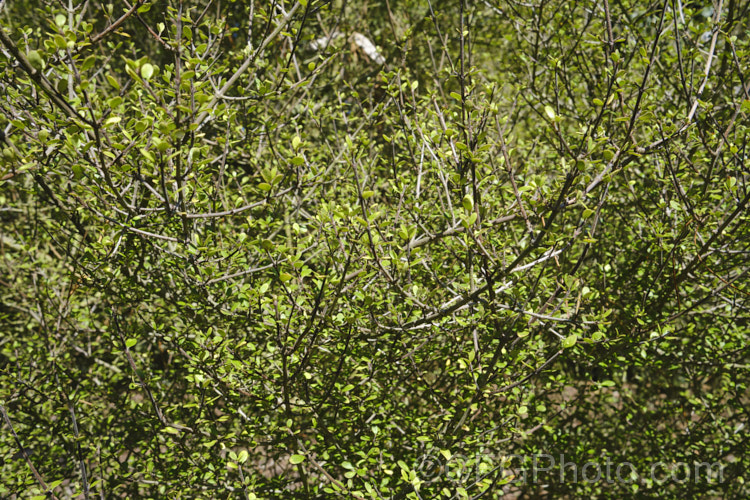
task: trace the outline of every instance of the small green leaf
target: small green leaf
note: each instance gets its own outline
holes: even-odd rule
[[[302,455],[298,454],[294,454],[293,456],[292,454],[289,460],[291,464],[298,464],[302,463],[305,459],[306,458]]]
[[[272,183],[273,179],[277,176],[277,172],[276,168],[270,169],[266,168],[261,171],[261,175],[264,180],[269,183]]]
[[[468,229],[472,226],[473,226],[477,219],[477,213],[473,211],[470,215],[462,217],[462,225],[467,229]]]
[[[64,15],[60,14],[59,14],[55,16],[55,24],[59,27],[60,27],[64,26],[66,22],[66,18]]]
[[[543,108],[546,114],[551,120],[555,120],[556,116],[556,114],[554,110],[551,106],[547,105]]]
[[[274,244],[270,239],[263,239],[260,244],[262,248],[269,251],[273,249],[275,245]]]
[[[149,151],[141,147],[140,151],[141,153],[148,162],[153,163],[154,163],[155,159],[154,155]]]
[[[562,343],[563,348],[569,348],[575,345],[577,341],[578,337],[578,335],[574,333],[566,337],[562,342]]]
[[[128,339],[125,341],[125,345],[128,349],[132,347],[137,344],[137,339]]]
[[[95,55],[91,55],[85,59],[81,66],[81,72],[85,71],[89,69],[95,65],[97,59]]]
[[[61,484],[62,484],[63,480],[57,480],[53,481],[48,484],[48,488],[50,491],[55,489],[55,488]]]
[[[116,79],[110,75],[108,74],[106,77],[109,84],[115,89],[119,91],[120,87],[120,86]]]
[[[154,68],[152,64],[147,63],[143,65],[142,64],[140,71],[142,76],[144,80],[148,80],[152,77],[154,72]]]
[[[158,137],[153,137],[152,140],[153,143],[160,152],[165,152],[170,146],[169,142]]]
[[[27,58],[29,62],[33,69],[40,71],[44,69],[45,63],[41,56],[39,52],[34,49],[27,54]]]

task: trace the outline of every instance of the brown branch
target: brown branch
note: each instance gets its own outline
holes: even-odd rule
[[[18,446],[21,454],[44,492],[48,495],[55,499],[57,498],[47,485],[31,461],[26,449],[23,446],[13,426],[4,406],[0,403],[0,413],[2,413],[3,418],[10,429],[17,446]]]
[[[136,12],[139,7],[143,4],[145,0],[138,0],[130,9],[106,29],[98,34],[92,37],[90,37],[90,41],[92,44],[96,44],[113,31],[120,27],[128,18]]]

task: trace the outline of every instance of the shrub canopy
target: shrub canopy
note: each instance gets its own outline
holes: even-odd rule
[[[58,2],[0,1],[2,155],[0,171],[0,389],[2,497],[301,498],[431,498],[568,497],[746,498],[749,349],[748,345],[750,37],[750,1],[648,2],[489,1],[399,2],[172,0],[164,2]]]

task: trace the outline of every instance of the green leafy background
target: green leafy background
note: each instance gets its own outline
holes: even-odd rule
[[[748,151],[750,3],[739,0],[709,4],[694,2],[326,2],[138,1],[133,3],[2,1],[0,83],[3,136],[0,193],[0,398],[2,411],[0,496],[11,498],[140,498],[502,498],[745,498],[748,436]],[[619,480],[581,481],[582,463],[633,464]],[[558,460],[579,464],[578,479],[556,467],[532,481],[533,457]],[[720,465],[720,477],[699,476],[694,463]],[[376,45],[384,63],[362,48],[362,37]],[[654,463],[662,463],[662,475],[648,475]]]

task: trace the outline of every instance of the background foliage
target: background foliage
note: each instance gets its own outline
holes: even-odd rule
[[[748,116],[750,112],[750,3],[740,0],[706,2],[420,1],[351,2],[333,1],[56,2],[1,1],[0,109],[3,131],[0,203],[0,399],[2,414],[0,495],[7,497],[476,498],[697,497],[746,498],[748,458]],[[528,474],[534,454],[575,463],[632,463],[622,480],[577,481],[555,469],[532,480]],[[720,463],[721,477],[675,474],[668,464]],[[666,464],[656,480],[647,473],[654,462]]]

